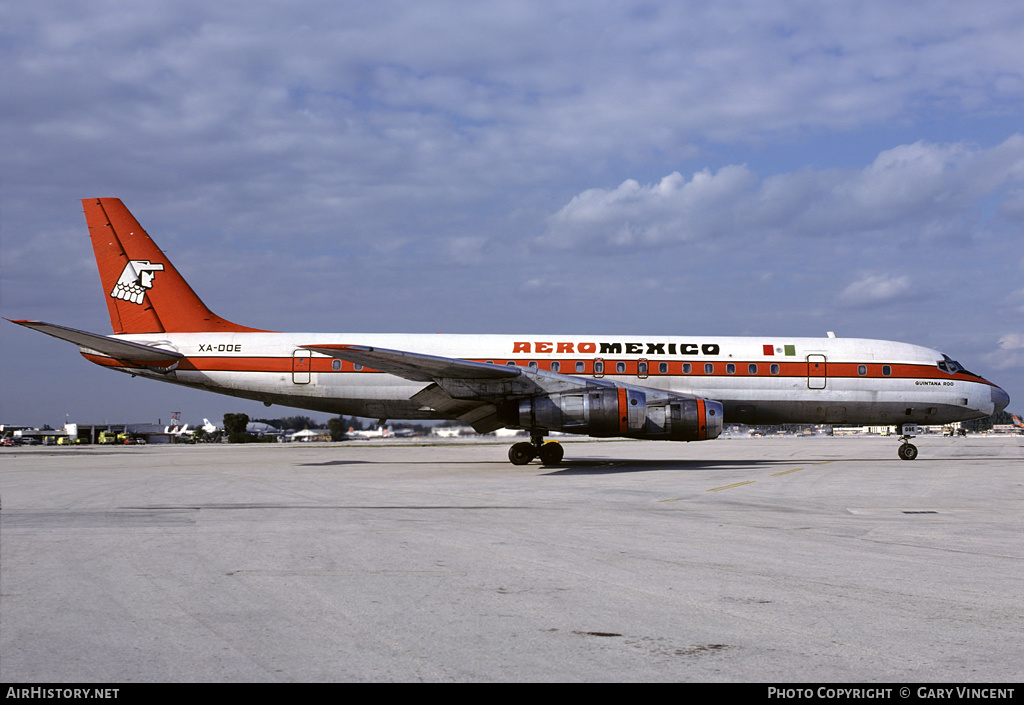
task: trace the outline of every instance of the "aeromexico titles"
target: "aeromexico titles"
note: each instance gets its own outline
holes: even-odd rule
[[[1005,408],[1010,400],[1003,390],[940,352],[916,345],[869,339],[636,336],[339,334],[270,332],[236,324],[212,314],[118,198],[95,198],[82,201],[114,334],[104,335],[37,321],[20,320],[16,323],[76,344],[85,358],[109,369],[238,397],[310,410],[383,419],[460,419],[482,433],[503,427],[527,429],[532,440],[514,444],[509,451],[510,462],[523,465],[538,457],[547,466],[562,463],[563,445],[544,439],[551,432],[658,440],[701,441],[719,437],[724,423],[840,423],[894,425],[901,430],[900,458],[915,459],[918,450],[909,442],[915,424],[941,424],[989,416]]]

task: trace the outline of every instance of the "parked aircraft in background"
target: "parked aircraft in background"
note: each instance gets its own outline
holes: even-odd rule
[[[248,434],[260,437],[268,435],[281,435],[281,430],[267,423],[259,422],[248,422],[245,431]]]
[[[914,424],[939,424],[984,417],[1004,409],[1010,401],[1006,392],[938,351],[910,344],[866,339],[652,335],[413,335],[290,333],[269,332],[236,324],[212,314],[118,198],[84,199],[83,204],[114,333],[102,335],[37,321],[14,322],[78,345],[85,359],[113,370],[263,402],[338,414],[384,419],[459,419],[483,434],[503,427],[528,429],[532,440],[515,443],[508,452],[511,463],[524,464],[539,456],[545,465],[562,462],[562,445],[543,441],[549,432],[659,440],[700,441],[718,437],[725,421],[748,424],[833,423],[896,425],[902,435],[899,457],[910,460],[918,455],[910,441]]]
[[[164,431],[168,435],[180,438],[187,437],[191,437],[194,432],[194,428],[190,430],[188,424],[181,424],[178,420],[173,420],[171,424],[165,426]]]
[[[393,436],[391,427],[384,428],[381,424],[376,427],[368,430],[357,430],[350,427],[345,435],[349,438],[354,439],[384,438]]]

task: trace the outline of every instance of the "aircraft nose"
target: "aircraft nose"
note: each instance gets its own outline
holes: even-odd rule
[[[1008,405],[1010,400],[1008,394],[1001,388],[997,386],[993,386],[991,390],[991,399],[995,408],[993,413],[996,414],[1004,410]]]

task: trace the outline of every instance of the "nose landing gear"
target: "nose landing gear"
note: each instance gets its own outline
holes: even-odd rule
[[[909,435],[917,431],[917,427],[913,425],[904,425],[899,427],[898,432],[901,434],[900,439],[902,442],[898,452],[899,458],[903,460],[912,460],[916,459],[918,455],[918,451],[917,447],[909,442],[915,436]]]
[[[908,442],[904,441],[898,451],[898,456],[904,460],[914,460],[918,455],[918,450],[916,446]]]
[[[547,466],[558,465],[563,459],[564,451],[561,445],[556,441],[545,442],[542,435],[531,434],[531,442],[520,442],[511,446],[508,453],[509,460],[515,465],[525,465],[531,462],[534,458],[539,457],[543,465]]]

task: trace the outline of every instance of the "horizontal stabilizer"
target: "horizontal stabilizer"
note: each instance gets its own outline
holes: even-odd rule
[[[147,366],[165,367],[181,359],[184,356],[176,352],[57,325],[34,320],[16,320],[7,319],[14,323],[75,344],[84,352],[93,352],[116,359],[140,364]]]

